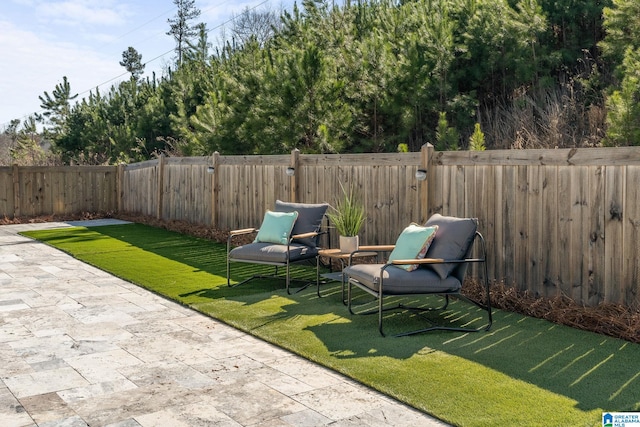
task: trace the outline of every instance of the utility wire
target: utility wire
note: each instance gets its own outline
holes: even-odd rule
[[[112,82],[130,73],[125,71],[124,73],[109,79],[98,85],[79,93],[79,96],[87,94],[93,90]],[[144,66],[161,58],[175,51],[175,47],[147,61],[143,64]],[[207,30],[207,33],[220,28],[229,23],[233,22],[237,17],[233,16],[232,17],[210,29]],[[263,0],[262,2],[248,9],[244,9],[247,11],[252,11],[263,5],[270,0]],[[219,6],[233,0],[227,0],[223,2],[206,10],[209,10]]]
[[[121,74],[111,78],[101,83],[79,93],[76,95],[81,97],[101,87],[117,80],[130,73],[126,71]],[[114,41],[119,40],[156,20],[177,8],[173,8],[153,18],[133,29],[117,37]],[[229,19],[205,31],[209,33],[214,30],[220,29],[221,27],[234,21],[237,17],[232,15]],[[173,48],[145,62],[143,65],[146,65],[166,56],[176,50]],[[243,11],[252,11],[269,2],[269,0],[263,0],[263,1]],[[204,10],[205,12],[221,6],[232,1],[233,0],[225,0]],[[26,114],[21,118],[26,120],[30,115],[40,113],[44,110],[41,109],[31,114]],[[2,124],[2,128],[6,128],[11,122],[10,121]],[[157,36],[157,35],[143,40],[143,42]],[[102,46],[103,48],[106,44]]]

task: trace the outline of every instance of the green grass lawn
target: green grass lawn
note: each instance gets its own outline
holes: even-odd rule
[[[495,309],[493,328],[488,332],[469,333],[435,332],[403,338],[381,337],[378,332],[376,316],[351,316],[341,301],[340,284],[333,282],[322,287],[323,298],[317,298],[315,285],[293,295],[286,295],[283,281],[256,280],[235,288],[226,286],[226,254],[224,245],[138,224],[89,228],[71,228],[23,233],[61,249],[79,259],[111,273],[335,370],[449,423],[462,426],[600,426],[602,411],[640,411],[640,345]],[[481,317],[475,306],[456,301],[440,317],[443,321],[458,322]],[[417,315],[391,312],[384,324],[389,333],[414,327],[423,320]],[[260,268],[254,265],[235,264],[233,279],[240,280]],[[297,273],[315,276],[311,269],[298,268]]]

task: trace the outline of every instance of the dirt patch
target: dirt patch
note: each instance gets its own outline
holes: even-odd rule
[[[494,307],[561,324],[583,330],[590,331],[640,344],[640,310],[630,308],[615,304],[604,303],[594,307],[581,306],[567,296],[561,295],[551,298],[537,297],[528,292],[519,292],[515,288],[495,283],[491,290],[492,303]],[[5,218],[0,219],[0,225],[98,219],[111,217],[144,224],[222,243],[227,243],[228,231],[222,230],[215,230],[208,226],[195,224],[184,221],[166,221],[147,216],[106,212],[108,213],[84,213],[73,215],[53,215],[37,217]],[[465,293],[472,298],[480,298],[482,294],[481,284],[470,280]],[[242,244],[251,240],[253,236],[234,238],[234,244]]]

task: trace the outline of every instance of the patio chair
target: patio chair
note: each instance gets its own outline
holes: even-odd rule
[[[394,335],[403,336],[437,330],[468,332],[488,331],[492,324],[492,315],[487,270],[485,241],[477,229],[477,220],[470,218],[457,218],[434,214],[424,226],[413,224],[406,228],[399,237],[395,245],[387,246],[361,246],[359,251],[374,251],[391,252],[386,264],[360,264],[347,267],[344,271],[348,285],[347,294],[347,305],[350,313],[354,314],[352,307],[353,292],[352,287],[360,288],[377,299],[378,308],[361,314],[378,314],[378,327],[381,335],[385,336],[383,328],[383,312],[398,309],[421,312],[426,311],[443,310],[448,307],[451,296],[474,304],[486,313],[486,324],[480,327],[475,327],[464,324],[460,326],[439,325],[432,322],[424,328]],[[471,300],[460,293],[468,267],[472,263],[479,263],[482,268],[484,296],[483,301]],[[444,304],[437,308],[427,308],[399,304],[387,307],[386,301],[390,298],[410,295],[438,295],[444,297]],[[472,259],[473,246],[478,241],[478,257]]]
[[[227,243],[227,286],[237,286],[257,278],[265,278],[284,279],[287,293],[290,294],[290,265],[302,261],[313,261],[316,266],[316,285],[319,289],[319,264],[315,262],[318,255],[320,235],[324,233],[321,229],[328,204],[310,204],[285,202],[277,200],[275,206],[275,210],[266,212],[260,228],[250,228],[230,231]],[[276,268],[273,275],[255,275],[232,285],[231,280],[231,265],[236,262],[272,265]],[[250,233],[257,233],[254,242],[232,248],[232,238]],[[281,266],[285,269],[284,275],[278,273]],[[305,281],[305,285],[300,290],[312,283]]]

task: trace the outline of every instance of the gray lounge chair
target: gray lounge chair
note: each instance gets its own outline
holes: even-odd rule
[[[292,280],[290,276],[290,264],[304,261],[315,261],[318,255],[321,231],[324,216],[328,207],[327,203],[317,204],[293,203],[277,200],[275,206],[274,213],[267,212],[261,228],[250,228],[230,231],[227,243],[227,286],[237,286],[257,278],[267,278],[284,279],[286,284],[286,291],[290,294],[290,284]],[[273,275],[254,275],[235,284],[231,284],[231,265],[236,262],[272,265],[276,267]],[[267,241],[260,241],[260,235],[273,234],[273,228],[266,230],[275,216],[283,213],[288,214],[294,212],[298,214],[293,223],[293,227],[278,234],[277,238],[266,238]],[[250,233],[257,233],[255,242],[232,248],[232,239],[237,236],[249,234]],[[319,268],[316,262],[316,287],[319,288]],[[285,267],[284,275],[279,274],[278,267]],[[306,280],[306,285],[311,284]],[[267,220],[271,221],[266,224]]]
[[[354,314],[352,307],[353,292],[352,287],[358,287],[378,299],[378,308],[362,314],[378,314],[378,325],[380,334],[384,336],[383,325],[383,312],[395,309],[405,309],[422,311],[444,309],[448,306],[450,297],[454,296],[472,303],[486,311],[487,321],[485,325],[480,327],[430,325],[421,329],[395,334],[402,336],[437,330],[472,332],[489,329],[492,324],[492,318],[489,282],[487,274],[486,249],[483,237],[477,230],[477,219],[448,217],[436,214],[427,221],[425,227],[437,226],[437,230],[424,258],[397,259],[385,264],[358,264],[347,267],[344,271],[348,284],[347,297],[347,305],[350,312]],[[468,266],[473,263],[481,264],[484,282],[483,286],[485,294],[482,302],[471,300],[460,294]],[[436,309],[427,309],[420,307],[409,307],[401,304],[385,308],[385,300],[392,297],[411,295],[430,295],[440,295],[444,297],[444,305]],[[478,258],[471,258],[474,242],[479,242]],[[397,246],[379,246],[380,251],[388,252]],[[377,250],[375,246],[365,246],[358,249],[365,251]],[[408,271],[401,266],[416,265],[416,270]]]

